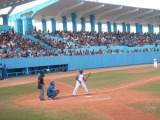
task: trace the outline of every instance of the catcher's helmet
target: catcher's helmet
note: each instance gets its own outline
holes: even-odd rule
[[[83,70],[79,70],[79,73],[83,73]]]
[[[50,83],[50,85],[54,86],[55,85],[55,81],[53,79]]]

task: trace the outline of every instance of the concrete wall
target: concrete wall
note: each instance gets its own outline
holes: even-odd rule
[[[0,63],[5,64],[7,65],[8,69],[25,68],[43,66],[49,66],[67,64],[68,66],[68,70],[86,69],[95,68],[109,67],[122,66],[133,65],[144,64],[148,64],[153,63],[153,59],[154,57],[157,58],[158,62],[160,62],[160,56],[159,54],[160,52],[142,52],[140,53],[119,54],[112,54],[94,55],[76,56],[62,56],[46,57],[28,58],[22,58],[4,59],[0,59]]]
[[[6,25],[0,25],[0,32],[1,30],[10,31],[11,29],[11,27]]]

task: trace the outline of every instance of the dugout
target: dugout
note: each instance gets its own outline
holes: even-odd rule
[[[30,67],[24,68],[10,69],[8,67],[8,77],[14,77],[23,76],[36,75],[40,73],[41,71],[45,73],[46,74],[51,73],[62,72],[66,72],[68,69],[68,65],[66,64],[62,64],[60,65],[56,65],[42,66]]]

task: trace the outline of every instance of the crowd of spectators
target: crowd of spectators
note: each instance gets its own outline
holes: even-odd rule
[[[80,31],[76,32],[66,31],[62,31],[58,30],[51,33],[48,31],[46,32],[39,30],[34,29],[32,33],[31,34],[40,41],[36,42],[35,42],[27,38],[25,38],[21,35],[14,32],[14,30],[10,31],[0,31],[0,57],[3,58],[11,58],[32,57],[53,56],[64,56],[79,55],[83,55],[104,54],[125,53],[136,52],[144,52],[155,51],[159,51],[158,45],[160,44],[160,34],[156,34],[142,33],[144,34],[136,33],[122,33],[118,31],[117,33],[99,32],[84,32]],[[152,45],[155,47],[153,48],[148,48],[129,50],[118,49],[114,50],[111,49],[111,46],[116,46],[139,47],[143,47],[147,45]],[[43,42],[49,46],[56,49],[52,50],[40,44],[40,42]],[[98,50],[93,49],[89,49],[95,46],[98,46],[99,48]],[[106,49],[102,49],[102,47],[104,48]]]
[[[14,32],[15,31],[1,31],[0,34],[0,58],[14,58],[31,57],[48,56],[52,55],[53,53],[53,51],[47,50],[49,49],[45,47],[40,45],[39,43],[36,43],[31,40],[27,38],[23,38],[23,36]]]
[[[118,31],[118,33],[98,32],[84,32],[80,31],[76,32],[66,31],[55,31],[51,33],[48,31],[46,32],[42,31],[38,31],[34,30],[32,33],[35,37],[41,40],[49,45],[58,49],[58,54],[62,54],[61,53],[69,55],[75,55],[94,54],[102,54],[121,53],[139,52],[158,51],[159,51],[159,48],[156,48],[160,42],[160,36],[159,34],[155,34],[143,33],[144,34],[136,33],[122,33]],[[152,45],[155,47],[153,48],[147,48],[147,47],[142,49],[126,50],[119,49],[113,50],[112,51],[111,46],[118,46],[137,47],[143,47],[147,45]],[[90,49],[88,48],[92,48],[92,46],[99,46],[99,50]],[[102,46],[106,46],[106,48],[105,50],[101,48]],[[46,37],[46,35],[51,35],[48,37]],[[51,36],[57,36],[57,38],[56,38]],[[66,54],[65,52],[66,50]]]
[[[154,45],[158,43],[156,43],[160,38],[159,34],[152,34],[146,33],[142,34],[136,33],[125,33],[117,32],[119,33],[97,32],[84,32],[80,31],[76,32],[66,31],[56,31],[51,33],[53,35],[57,35],[61,37],[66,41],[72,41],[78,45],[84,45],[88,47],[91,46],[125,46],[132,47],[148,45]]]

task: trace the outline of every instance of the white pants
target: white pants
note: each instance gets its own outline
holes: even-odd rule
[[[85,84],[86,83],[82,82],[80,83],[79,81],[76,82],[76,86],[73,92],[73,95],[76,95],[77,91],[81,84],[84,89],[87,95],[88,93],[89,95],[88,89]]]
[[[157,62],[154,62],[154,68],[158,68],[158,66]]]

